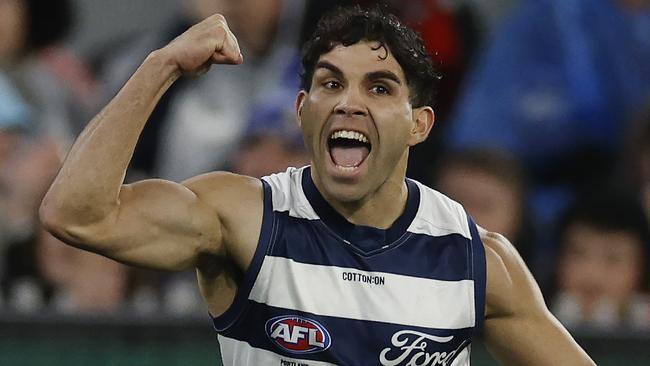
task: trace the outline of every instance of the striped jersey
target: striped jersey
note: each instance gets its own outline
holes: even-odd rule
[[[223,364],[227,366],[253,365],[304,366],[347,365],[351,366],[446,365],[469,365],[470,343],[473,335],[481,328],[484,318],[486,275],[485,253],[475,224],[458,203],[413,180],[407,179],[408,197],[404,212],[387,230],[351,224],[327,203],[312,181],[309,166],[269,176],[262,179],[264,190],[264,212],[260,237],[254,257],[240,285],[233,304],[223,315],[212,318],[220,346]]]

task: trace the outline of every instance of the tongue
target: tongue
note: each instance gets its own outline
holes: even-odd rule
[[[361,164],[366,157],[367,157],[369,153],[369,149],[366,147],[344,147],[338,146],[331,148],[330,153],[333,161],[336,165],[346,167],[355,167]]]

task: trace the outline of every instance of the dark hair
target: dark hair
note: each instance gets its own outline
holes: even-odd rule
[[[421,38],[416,32],[400,23],[397,17],[384,11],[380,7],[370,8],[363,8],[359,5],[336,8],[321,18],[312,37],[305,44],[303,48],[302,61],[301,88],[308,91],[310,87],[316,63],[321,55],[325,54],[338,45],[349,46],[364,40],[380,42],[378,48],[384,48],[387,52],[391,52],[403,70],[409,86],[411,103],[417,107],[428,105],[433,106],[441,76],[434,66],[432,57],[427,51]]]
[[[474,149],[470,150],[455,151],[449,152],[442,158],[441,167],[433,174],[438,175],[442,175],[445,170],[455,167],[467,168],[468,170],[484,172],[513,188],[521,199],[524,200],[527,192],[527,178],[520,161],[513,155],[503,150],[487,149]]]
[[[582,224],[606,232],[623,231],[629,233],[638,239],[641,246],[644,270],[644,276],[642,282],[642,288],[647,291],[650,278],[650,231],[643,207],[638,196],[611,185],[603,185],[587,192],[577,198],[564,213],[558,227],[558,236],[560,243],[559,253],[564,252],[565,237],[570,227],[576,224]]]
[[[73,22],[73,11],[69,0],[26,0],[27,16],[28,21],[27,40],[26,45],[29,50],[38,50],[62,40],[68,34]]]

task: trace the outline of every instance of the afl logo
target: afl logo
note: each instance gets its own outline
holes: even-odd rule
[[[329,348],[331,344],[331,339],[328,331],[319,323],[310,319],[293,315],[295,316],[279,316],[268,320],[265,325],[266,333],[273,343],[285,351],[295,354],[305,354],[321,352]]]

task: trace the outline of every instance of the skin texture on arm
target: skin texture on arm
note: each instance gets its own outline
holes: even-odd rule
[[[76,141],[41,205],[40,216],[46,228],[65,242],[83,249],[90,250],[127,264],[166,270],[184,270],[198,265],[203,255],[224,256],[223,217],[232,213],[220,210],[219,198],[224,201],[236,196],[230,193],[230,187],[241,187],[243,194],[259,199],[261,188],[242,177],[223,174],[197,178],[184,184],[160,180],[149,180],[123,186],[125,173],[140,134],[153,109],[169,86],[183,74],[196,75],[206,72],[211,64],[237,64],[243,62],[237,43],[222,16],[214,15],[191,28],[168,45],[150,54],[120,92],[89,124]],[[222,192],[218,199],[213,194],[206,198],[209,191]],[[253,207],[261,212],[261,204]]]
[[[567,365],[577,366],[596,365],[546,307],[540,290],[515,248],[501,235],[481,230],[481,238],[485,247],[487,267],[487,285],[486,314],[484,334],[487,348],[502,365],[532,365],[536,366]]]

